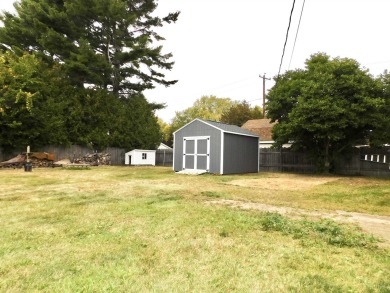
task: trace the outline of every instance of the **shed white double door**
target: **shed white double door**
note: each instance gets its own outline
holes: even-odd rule
[[[198,137],[183,137],[183,169],[198,170],[203,170],[208,172],[210,167],[210,136],[202,136]]]

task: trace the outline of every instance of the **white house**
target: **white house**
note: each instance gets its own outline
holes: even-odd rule
[[[156,158],[156,151],[154,150],[145,150],[135,149],[131,151],[126,153],[125,154],[125,165],[150,165],[155,166]]]

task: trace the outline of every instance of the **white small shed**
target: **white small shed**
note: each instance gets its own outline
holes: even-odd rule
[[[135,149],[126,153],[125,154],[125,165],[150,165],[155,166],[156,158],[156,151],[154,150],[145,150]]]

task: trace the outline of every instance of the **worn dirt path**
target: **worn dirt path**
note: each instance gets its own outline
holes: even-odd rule
[[[311,211],[287,207],[283,207],[251,202],[246,202],[234,200],[226,200],[215,200],[206,202],[209,204],[225,205],[248,210],[248,209],[264,211],[275,212],[294,218],[304,217],[302,216],[317,218],[327,218],[346,223],[354,223],[359,225],[364,231],[384,240],[383,246],[390,247],[390,217],[386,216],[373,215],[360,213],[337,210],[333,212],[323,212]]]

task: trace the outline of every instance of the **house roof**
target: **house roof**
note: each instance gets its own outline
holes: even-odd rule
[[[242,129],[243,128],[256,134],[260,137],[262,141],[273,141],[272,136],[272,129],[276,123],[276,122],[271,123],[271,119],[252,119],[254,120],[249,120],[242,125]]]

